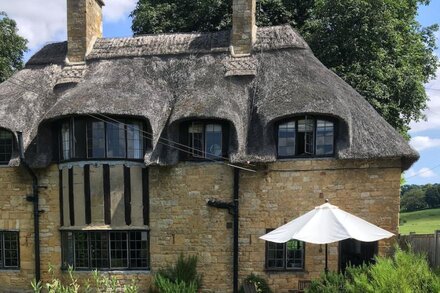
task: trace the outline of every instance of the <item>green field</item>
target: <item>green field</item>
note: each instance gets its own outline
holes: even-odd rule
[[[406,235],[411,232],[415,232],[418,234],[429,234],[434,233],[435,230],[440,230],[440,208],[436,209],[431,209],[419,211],[400,213],[400,234]]]

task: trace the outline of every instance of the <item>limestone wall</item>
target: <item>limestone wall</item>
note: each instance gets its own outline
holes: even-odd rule
[[[332,159],[282,161],[266,166],[260,166],[257,173],[240,172],[240,259],[240,280],[253,272],[267,279],[275,292],[285,292],[296,287],[298,279],[308,279],[322,272],[324,265],[324,250],[318,245],[306,245],[305,271],[300,273],[288,272],[266,272],[264,267],[265,255],[265,242],[257,238],[269,228],[275,228],[323,203],[325,198],[344,209],[397,234],[398,225],[400,170],[400,161],[369,162],[365,161],[340,161]],[[137,277],[142,288],[147,291],[152,276],[158,269],[174,264],[180,252],[199,256],[199,270],[204,276],[204,292],[232,292],[232,216],[227,211],[207,206],[208,199],[231,201],[233,194],[233,170],[224,164],[216,163],[183,163],[173,167],[150,167],[150,228],[151,272],[115,272],[119,279],[130,281]],[[20,231],[20,271],[0,271],[1,292],[11,288],[28,288],[34,276],[33,249],[33,224],[32,203],[26,201],[26,195],[31,193],[29,176],[19,168],[0,168],[0,229],[15,229]],[[40,194],[41,224],[41,254],[43,279],[48,280],[47,268],[50,262],[60,275],[61,251],[60,246],[59,171],[56,165],[39,172],[40,183],[49,187]],[[330,269],[337,269],[338,245],[330,245]],[[379,250],[381,254],[387,253],[392,241],[380,241]],[[80,276],[84,279],[90,276],[82,272]]]

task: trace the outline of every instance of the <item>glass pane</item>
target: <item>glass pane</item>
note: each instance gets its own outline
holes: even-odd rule
[[[192,123],[189,127],[188,131],[189,137],[189,145],[191,149],[190,151],[194,157],[204,157],[203,151],[204,149],[203,144],[204,146],[203,129],[203,124],[201,123]]]
[[[111,262],[111,268],[128,268],[128,255],[127,236],[127,232],[110,232],[110,240]]]
[[[148,232],[133,231],[135,232],[130,232],[130,268],[148,268]]]
[[[266,261],[268,270],[269,269],[279,269],[284,268],[284,263],[283,265],[284,259],[284,244],[268,242],[267,245],[267,259]]]
[[[107,158],[125,158],[126,156],[125,131],[125,127],[123,123],[117,122],[112,121],[112,122],[107,123]]]
[[[323,120],[318,120],[317,122],[316,137],[316,155],[332,155],[334,151],[334,126],[333,122],[331,122]]]
[[[286,242],[286,268],[289,269],[302,269],[303,267],[303,259],[304,247],[304,243],[299,241],[293,240]]]
[[[0,130],[0,162],[6,163],[10,161],[12,154],[13,138],[12,133],[8,131]]]
[[[144,134],[142,133],[143,129],[143,124],[140,122],[130,122],[128,123],[127,124],[127,154],[128,158],[135,159],[142,159],[144,155],[144,149],[143,144],[144,146],[144,140],[143,138]]]
[[[289,123],[280,124],[278,130],[278,155],[281,156],[294,156],[295,154],[295,122],[287,122]]]
[[[90,252],[91,268],[94,269],[105,268],[109,268],[109,253],[108,245],[109,241],[108,236],[108,232],[92,232],[89,234],[90,240]]]
[[[218,158],[222,156],[222,126],[218,124],[207,124],[206,127],[206,142],[205,151],[206,157],[211,158]]]
[[[301,119],[303,120],[298,120],[298,153],[299,155],[308,154],[313,154],[314,148],[313,138],[314,134],[314,120],[312,119]]]
[[[83,119],[76,119],[75,117],[74,122],[73,144],[74,148],[74,157],[77,158],[86,158],[86,121]]]
[[[88,241],[87,236],[88,236],[86,232],[76,232],[74,235],[75,239],[74,243],[75,259],[75,268],[89,268],[89,264],[88,245]]]
[[[62,266],[63,268],[67,268],[69,266],[74,266],[74,248],[73,233],[71,232],[62,232],[62,257],[63,255]]]
[[[70,122],[65,122],[62,124],[61,133],[62,153],[62,159],[64,160],[68,160],[71,158],[70,153],[71,153],[70,150],[71,143],[70,142]]]
[[[4,243],[4,266],[10,268],[18,267],[18,257],[19,237],[18,232],[5,232],[3,233]]]
[[[87,136],[88,154],[88,158],[105,158],[105,127],[104,122],[100,121],[89,121],[87,124]]]

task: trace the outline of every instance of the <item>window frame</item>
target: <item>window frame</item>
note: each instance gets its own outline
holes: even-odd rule
[[[336,139],[338,135],[338,120],[334,117],[318,115],[303,115],[289,118],[278,121],[275,125],[275,132],[274,130],[276,147],[277,158],[280,159],[305,158],[325,158],[334,157],[336,152]],[[333,149],[332,154],[317,155],[316,152],[317,144],[316,146],[317,122],[319,120],[333,123]],[[288,156],[279,155],[279,127],[284,124],[288,123],[293,121],[295,124],[295,155],[286,155]],[[301,120],[313,120],[313,154],[298,154],[298,149],[299,145],[298,140],[299,139],[298,122]]]
[[[105,119],[107,121],[103,121],[91,117],[79,116],[72,116],[65,118],[58,121],[56,126],[57,132],[57,136],[58,156],[57,160],[59,163],[85,161],[128,161],[143,162],[145,154],[149,148],[149,140],[143,132],[148,131],[148,123],[142,119],[134,117],[125,117],[121,118],[117,117],[110,117],[111,119],[115,119],[124,126],[125,156],[123,157],[109,157],[108,154],[109,147],[108,146],[108,124],[118,123],[116,121]],[[92,122],[104,122],[104,157],[94,157],[89,155],[89,146],[91,142],[89,138],[89,126],[93,125]],[[128,125],[131,123],[138,123],[143,126],[139,131],[142,142],[142,153],[141,158],[129,158],[128,142],[129,138],[128,131]],[[74,142],[75,128],[75,119],[80,119],[85,121],[85,157],[76,157],[75,150],[76,147]],[[62,131],[64,123],[68,123],[69,127],[69,158],[64,160],[64,149]]]
[[[10,131],[6,129],[2,128],[0,128],[0,134],[1,132],[9,134],[11,136],[10,141],[10,153],[9,160],[5,161],[1,161],[0,159],[0,165],[8,165],[11,159],[12,159],[13,151],[14,153],[15,143],[14,134]],[[5,153],[1,155],[6,155],[6,153]],[[2,147],[1,144],[0,147]]]
[[[179,129],[180,136],[179,143],[185,146],[178,147],[185,151],[179,150],[180,155],[179,156],[181,160],[186,161],[221,161],[229,155],[230,129],[230,123],[224,120],[210,119],[196,119],[192,120],[187,120],[181,123]],[[222,151],[219,156],[206,156],[206,140],[207,126],[212,124],[221,126],[221,139]],[[202,124],[203,130],[203,143],[202,141],[203,149],[203,156],[194,156],[191,149],[192,147],[189,140],[190,132],[189,134],[189,129],[193,123],[198,123]]]
[[[19,231],[7,230],[0,230],[0,246],[1,244],[0,253],[0,270],[20,270],[20,236]],[[17,238],[17,242],[16,243],[17,247],[16,251],[17,257],[16,262],[17,260],[17,266],[6,266],[5,263],[5,247],[4,234],[15,234]]]
[[[291,268],[287,267],[287,242],[285,243],[276,243],[268,241],[266,241],[265,246],[265,269],[266,271],[275,272],[304,272],[305,270],[305,262],[306,246],[306,242],[301,241],[292,239],[292,240],[287,241],[296,241],[302,244],[302,265],[300,268],[298,267]],[[269,258],[269,245],[271,244],[282,245],[283,247],[283,267],[276,268],[274,267],[270,267],[268,266]],[[274,229],[266,229],[268,233]]]
[[[71,266],[77,271],[91,271],[95,270],[102,271],[149,271],[151,267],[150,246],[150,230],[135,229],[131,230],[124,230],[61,230],[61,269],[65,271]],[[91,234],[104,233],[107,237],[105,241],[107,244],[107,259],[106,259],[108,266],[99,268],[92,266],[92,253],[91,241],[92,243]],[[146,267],[131,266],[131,255],[132,251],[137,251],[140,249],[131,249],[131,243],[139,240],[131,238],[130,234],[135,232],[142,233],[147,233],[147,241],[146,239],[147,252]],[[112,243],[111,234],[113,233],[125,233],[126,237],[126,257],[127,267],[112,267]],[[87,252],[87,259],[88,267],[76,267],[76,242],[75,235],[82,233],[86,234]],[[72,256],[66,256],[65,237],[68,239],[68,233],[71,233],[72,239],[72,243],[67,243],[72,251]],[[72,262],[71,264],[65,261],[67,257],[71,258]],[[101,262],[103,259],[101,255]]]

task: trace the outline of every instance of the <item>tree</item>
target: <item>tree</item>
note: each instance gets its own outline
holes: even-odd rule
[[[26,43],[27,45],[27,40],[17,34],[18,30],[15,21],[9,18],[5,12],[0,11],[0,83],[10,77],[16,70],[20,70],[23,66],[23,55],[27,50]]]
[[[401,200],[401,210],[404,211],[414,211],[424,209],[428,207],[425,200],[425,195],[423,190],[419,188],[414,188],[416,189],[412,189],[405,193]]]
[[[321,62],[335,72],[365,97],[370,103],[389,123],[403,134],[407,134],[410,121],[423,119],[422,111],[426,108],[427,96],[423,85],[434,77],[439,61],[433,52],[436,48],[434,32],[438,29],[438,25],[422,28],[416,19],[418,4],[429,4],[429,0],[263,0],[259,0],[257,7],[257,25],[275,25],[289,23],[299,30]],[[136,34],[174,32],[213,31],[225,29],[231,26],[232,0],[140,0],[132,13],[133,21],[132,29]]]
[[[425,194],[425,200],[429,207],[431,208],[435,208],[440,206],[440,193],[439,186],[437,185],[431,185],[426,189]]]

